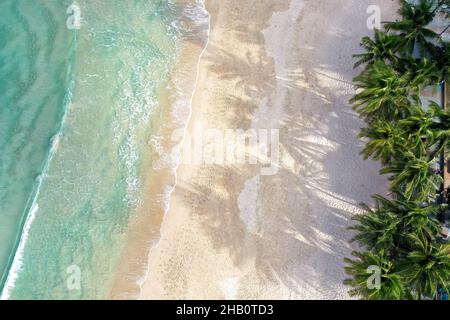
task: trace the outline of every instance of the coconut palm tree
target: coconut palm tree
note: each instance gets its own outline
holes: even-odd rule
[[[370,140],[362,151],[361,153],[366,161],[370,157],[375,160],[381,160],[382,164],[384,165],[404,152],[411,148],[413,143],[405,130],[399,126],[384,120],[376,120],[366,128],[362,129],[359,138],[369,138]]]
[[[431,60],[426,58],[416,59],[411,57],[402,59],[402,63],[398,64],[398,68],[397,71],[407,76],[411,82],[412,88],[419,91],[414,92],[418,94],[423,90],[423,88],[429,85],[436,85],[441,81],[442,73],[437,67],[436,63],[432,62]]]
[[[431,102],[426,111],[423,108],[419,107],[414,108],[413,114],[406,118],[399,121],[398,124],[404,130],[417,134],[422,140],[426,140],[427,147],[431,153],[431,157],[435,157],[445,149],[443,148],[450,146],[450,112],[443,110],[436,102]]]
[[[431,299],[436,296],[438,288],[441,287],[448,293],[450,288],[450,244],[439,244],[428,239],[427,237],[414,234],[410,234],[409,237],[413,243],[413,247],[404,260],[399,265],[399,273],[409,284],[411,288],[416,294],[417,299],[427,298]]]
[[[440,112],[438,118],[438,122],[433,123],[431,127],[435,135],[434,137],[435,147],[435,155],[443,151],[445,147],[450,147],[450,114],[448,111],[444,111],[435,103],[433,103],[432,106],[435,110],[439,110]]]
[[[424,110],[419,104],[418,106],[414,106],[410,109],[414,110],[410,116],[404,119],[398,120],[398,126],[402,128],[408,132],[415,133],[423,139],[432,140],[435,135],[433,128],[437,120],[437,116],[441,115],[441,110],[439,106],[436,110],[433,105],[428,108],[428,110]]]
[[[395,199],[391,200],[378,195],[374,196],[376,208],[372,209],[364,204],[365,214],[353,218],[360,223],[351,229],[355,230],[359,233],[352,239],[370,250],[370,252],[358,253],[352,253],[357,259],[344,259],[351,265],[345,268],[347,273],[354,278],[348,279],[344,283],[353,287],[349,294],[358,295],[370,299],[419,299],[423,297],[434,297],[438,287],[448,290],[450,282],[450,251],[448,246],[439,244],[439,234],[441,226],[435,216],[447,206],[436,204],[431,205],[408,200],[400,193],[395,193]],[[369,289],[367,283],[369,277],[368,270],[369,266],[377,266],[381,273],[381,287]]]
[[[372,64],[377,61],[389,61],[396,64],[398,59],[395,53],[399,49],[401,42],[400,37],[394,34],[389,34],[385,32],[375,29],[374,36],[373,40],[369,37],[362,38],[361,46],[365,49],[366,53],[356,54],[353,56],[358,59],[354,66],[355,68],[365,63]]]
[[[432,166],[436,163],[436,159],[428,157],[423,147],[416,150],[405,153],[403,159],[394,160],[386,167],[380,170],[380,174],[393,174],[390,178],[392,189],[399,190],[403,193],[408,200],[427,201],[434,199],[436,195],[437,190],[439,190],[443,181],[441,176],[436,173]]]
[[[437,216],[448,206],[445,204],[437,204],[419,203],[415,201],[400,200],[396,205],[404,210],[398,212],[401,214],[401,224],[400,224],[402,236],[410,234],[418,235],[434,241],[438,238],[441,230],[441,225],[437,218]],[[403,236],[399,243],[404,243],[404,239]]]
[[[408,97],[412,87],[409,76],[400,75],[389,65],[384,62],[378,61],[369,66],[358,76],[353,79],[359,91],[350,101],[354,105],[354,109],[369,122],[375,119],[392,119],[401,118],[408,114],[408,108],[410,104]]]
[[[344,280],[344,284],[353,287],[349,292],[350,296],[357,296],[372,300],[396,300],[408,298],[408,294],[405,289],[406,285],[401,275],[396,272],[395,263],[386,256],[383,251],[378,253],[366,252],[360,253],[355,251],[352,254],[355,259],[344,258],[348,266],[344,267],[346,272],[351,278]],[[380,283],[377,285],[371,281],[373,267],[379,269],[379,277]]]
[[[394,250],[397,242],[396,238],[399,236],[398,232],[401,221],[400,217],[397,214],[380,205],[379,201],[376,201],[376,209],[373,210],[365,204],[360,204],[365,211],[364,214],[356,216],[352,219],[358,222],[358,224],[349,228],[358,232],[352,239],[352,241],[356,241],[362,245],[366,246],[367,248],[376,252],[383,250],[389,253]]]
[[[373,196],[375,203],[375,208],[373,209],[364,204],[361,205],[365,212],[364,214],[356,216],[353,220],[359,221],[357,225],[349,228],[359,233],[351,240],[358,242],[371,250],[378,251],[383,250],[388,256],[392,258],[398,255],[398,252],[408,247],[407,239],[407,235],[414,234],[425,236],[430,239],[435,239],[440,231],[440,224],[436,217],[447,206],[443,204],[425,204],[407,200],[402,193],[396,192],[395,199],[390,200],[379,195]]]
[[[365,70],[354,79],[358,92],[350,101],[357,112],[366,120],[369,126],[361,131],[360,137],[370,139],[362,152],[364,157],[380,160],[385,167],[379,173],[390,175],[392,199],[374,195],[375,208],[363,205],[364,213],[354,218],[358,223],[351,229],[357,232],[352,240],[367,248],[368,252],[353,252],[353,259],[344,259],[349,264],[345,269],[350,278],[343,282],[353,288],[348,293],[370,299],[411,299],[434,298],[438,288],[450,289],[450,245],[444,244],[440,236],[441,225],[437,218],[447,206],[433,203],[437,192],[442,186],[442,177],[435,172],[437,157],[446,147],[450,147],[450,114],[435,103],[424,109],[419,97],[425,86],[438,84],[450,75],[450,45],[443,42],[440,36],[427,27],[439,11],[444,10],[443,4],[450,5],[450,0],[422,0],[415,5],[403,0],[400,12],[404,20],[385,24],[387,32],[376,30],[374,38],[364,37],[361,44],[366,52],[355,55],[358,60],[354,67],[367,63]],[[372,280],[371,271],[374,266],[380,273],[381,286],[369,287],[368,283]]]
[[[370,123],[374,120],[381,119],[392,121],[406,117],[410,114],[410,107],[412,102],[420,103],[419,95],[424,88],[429,85],[437,82],[439,78],[439,73],[435,64],[431,63],[427,59],[409,60],[409,69],[405,72],[399,72],[395,70],[393,66],[389,65],[382,61],[376,62],[369,66],[358,76],[354,78],[354,82],[360,91],[349,101],[354,104],[353,108]]]
[[[433,20],[436,14],[439,4],[432,0],[422,0],[417,4],[412,4],[405,0],[401,0],[401,8],[399,12],[402,18],[402,21],[386,22],[385,25],[386,30],[390,31],[391,30],[398,31],[401,38],[403,40],[402,47],[404,54],[413,56],[415,48],[418,49],[422,57],[426,55],[428,50],[433,46],[429,41],[433,39],[437,39],[439,35],[427,27]]]

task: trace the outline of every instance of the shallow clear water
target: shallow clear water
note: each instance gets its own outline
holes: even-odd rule
[[[6,0],[0,2],[0,158],[0,274],[4,282],[17,240],[21,233],[21,222],[31,205],[30,196],[35,192],[38,176],[42,171],[50,148],[52,136],[57,133],[63,114],[63,105],[68,82],[67,71],[72,63],[71,50],[73,43],[72,33],[66,28],[61,28],[65,23],[66,16],[56,13],[65,11],[68,5],[66,1],[50,1],[44,5],[36,1],[24,1]]]
[[[158,97],[165,88],[178,54],[179,44],[183,37],[181,11],[175,1],[161,0],[78,0],[77,4],[81,10],[81,29],[69,30],[65,23],[69,16],[66,11],[72,1],[58,0],[1,0],[0,5],[0,271],[2,275],[3,298],[61,298],[101,298],[106,296],[112,284],[112,275],[122,251],[130,215],[141,200],[141,176],[143,167],[152,158],[148,153],[148,142],[153,129],[151,125],[159,117]],[[80,270],[81,290],[70,290],[66,282],[74,270]]]

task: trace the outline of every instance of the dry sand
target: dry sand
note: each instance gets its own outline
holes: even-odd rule
[[[193,102],[192,117],[187,131],[192,134],[197,126],[222,130],[240,128],[279,129],[281,162],[278,174],[263,177],[259,165],[181,165],[178,169],[178,183],[172,195],[169,211],[164,218],[160,241],[150,252],[147,278],[142,287],[142,299],[347,299],[347,288],[341,283],[345,279],[343,258],[353,250],[348,241],[351,235],[346,229],[351,223],[351,216],[360,212],[357,203],[370,201],[370,194],[386,192],[387,183],[378,173],[377,163],[362,160],[359,154],[362,144],[356,137],[362,123],[346,103],[354,92],[350,79],[358,72],[352,69],[352,54],[358,52],[360,38],[372,32],[366,28],[367,7],[373,4],[381,6],[383,21],[394,17],[398,3],[386,0],[206,0],[206,6],[211,15],[211,30],[209,44],[200,62],[199,79]]]

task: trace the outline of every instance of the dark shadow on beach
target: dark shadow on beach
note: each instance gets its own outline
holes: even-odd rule
[[[343,258],[349,256],[356,245],[349,243],[352,233],[346,229],[352,225],[352,216],[360,212],[358,204],[364,202],[371,203],[370,195],[385,192],[387,186],[386,179],[378,175],[378,164],[363,160],[359,154],[363,144],[357,137],[363,123],[352,110],[347,102],[353,93],[352,78],[358,71],[352,69],[353,61],[351,55],[358,51],[359,39],[366,34],[364,15],[351,16],[350,5],[339,7],[343,0],[326,10],[349,10],[348,15],[341,14],[326,26],[317,26],[307,38],[323,37],[319,47],[304,45],[301,38],[291,49],[299,51],[300,65],[286,66],[285,77],[277,83],[274,79],[260,81],[270,75],[276,78],[272,58],[267,56],[242,58],[226,48],[211,44],[204,57],[209,65],[209,73],[225,80],[233,79],[238,87],[246,93],[247,99],[223,93],[216,103],[218,109],[225,109],[221,125],[229,124],[231,128],[250,128],[253,115],[258,106],[254,97],[277,94],[277,90],[285,90],[284,113],[287,117],[276,119],[276,128],[280,128],[280,141],[284,158],[293,159],[295,164],[291,167],[283,163],[277,175],[259,177],[257,207],[257,223],[256,232],[250,232],[241,217],[237,196],[230,194],[216,193],[217,187],[231,185],[243,190],[246,181],[258,175],[259,168],[246,166],[204,166],[198,170],[198,175],[209,180],[209,185],[198,185],[194,183],[180,183],[177,187],[183,195],[183,199],[193,208],[191,214],[199,221],[218,252],[227,251],[237,268],[243,267],[253,260],[258,278],[262,283],[282,284],[301,296],[303,290],[314,289],[317,296],[342,298],[342,292],[336,292],[345,278]],[[256,36],[249,37],[243,23],[228,31],[238,33],[244,42],[252,41]],[[360,31],[346,29],[350,24],[345,19],[359,19]],[[311,25],[313,17],[302,15],[301,19],[307,19],[303,25]],[[362,9],[370,5],[368,0],[356,4]],[[241,290],[246,290],[245,276],[240,282]],[[229,68],[230,62],[235,67]]]

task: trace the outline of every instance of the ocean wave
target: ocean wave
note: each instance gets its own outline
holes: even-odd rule
[[[162,52],[155,46],[145,44],[140,33],[134,36],[122,30],[123,34],[108,31],[108,26],[100,26],[89,27],[85,35],[92,51],[83,61],[84,65],[96,62],[94,58],[107,54],[117,54],[117,50],[129,46],[135,46],[132,52],[138,55],[126,63],[122,59],[114,60],[122,68],[115,75],[122,86],[111,90],[113,98],[120,102],[113,110],[105,108],[108,115],[103,119],[108,126],[112,132],[107,143],[113,143],[109,146],[99,146],[106,152],[114,154],[110,159],[105,160],[105,163],[117,165],[114,161],[119,160],[119,171],[110,175],[121,181],[113,181],[115,187],[123,181],[126,186],[126,193],[123,197],[128,209],[133,209],[138,203],[142,189],[141,172],[139,164],[142,163],[142,139],[146,140],[155,107],[159,102],[155,95],[155,82],[161,74],[170,73],[173,62],[172,57],[166,57],[167,52]],[[81,127],[72,127],[77,114],[86,111],[89,105],[95,106],[99,103],[95,99],[96,92],[93,92],[92,103],[89,97],[82,101],[78,101],[80,94],[78,90],[79,85],[96,87],[99,76],[96,71],[90,72],[82,79],[83,74],[77,75],[77,104],[73,105],[72,89],[75,81],[75,75],[73,70],[77,57],[77,34],[74,30],[73,62],[68,73],[69,81],[64,100],[64,107],[60,124],[56,134],[50,139],[45,162],[40,174],[36,179],[35,186],[23,215],[22,230],[9,265],[9,270],[0,298],[5,299],[17,296],[14,287],[17,282],[17,292],[22,286],[22,279],[28,278],[19,276],[24,269],[24,259],[28,241],[30,237],[30,246],[42,244],[35,234],[39,235],[38,226],[29,235],[33,224],[39,226],[48,220],[49,204],[48,200],[55,196],[65,197],[64,192],[72,194],[85,195],[95,193],[92,206],[96,209],[91,214],[87,208],[86,219],[95,220],[96,215],[103,219],[102,226],[106,225],[106,220],[110,218],[110,224],[102,229],[95,225],[83,226],[90,230],[113,230],[124,221],[117,218],[124,212],[111,212],[102,208],[94,201],[106,199],[105,193],[96,193],[98,185],[95,181],[102,179],[96,176],[92,177],[88,174],[82,177],[82,172],[77,170],[89,169],[92,163],[76,162],[87,157],[85,149],[79,150],[81,158],[74,158],[70,156],[77,154],[72,142],[79,143],[85,145],[86,137],[81,135],[69,140],[71,131],[77,136],[77,130]],[[202,0],[198,0],[193,4],[182,9],[182,18],[171,24],[169,32],[174,40],[188,40],[195,36],[200,38],[205,37],[203,49],[198,58],[195,79],[195,85],[192,92],[182,90],[182,82],[176,91],[177,98],[172,110],[172,116],[179,119],[173,122],[185,132],[191,115],[192,102],[198,78],[200,60],[206,48],[209,38],[209,15]],[[160,165],[170,170],[175,178],[181,158],[182,141],[168,150],[159,149],[156,141],[155,148],[163,160]],[[169,184],[158,200],[166,213],[169,209],[170,198],[176,184]],[[35,265],[46,263],[54,268],[52,257],[43,255],[43,260],[30,262],[24,274],[28,275],[28,269],[32,272]],[[52,171],[52,180],[48,179],[50,164],[56,153],[58,156],[51,166],[66,170],[62,178],[59,172]],[[107,194],[115,199],[124,195],[119,191],[112,191],[101,185]],[[101,132],[95,128],[93,132],[94,138],[99,140],[110,133]],[[75,221],[75,214],[71,212],[64,212],[64,216],[60,222],[59,226],[65,223],[64,219],[69,216]],[[105,251],[114,250],[114,244],[100,237],[100,246],[106,242],[110,247]],[[46,288],[46,278],[34,285],[39,288],[33,292]],[[66,191],[61,184],[66,183],[66,179],[75,187]],[[81,261],[94,265],[90,257],[83,257]],[[137,283],[141,286],[147,277],[146,273]],[[61,188],[61,192],[51,193],[54,187]],[[72,247],[66,248],[61,245],[57,248],[71,251]],[[161,70],[152,67],[156,64],[162,65]],[[55,229],[56,235],[51,239],[56,239],[60,231]],[[44,181],[53,181],[42,188]],[[77,220],[79,229],[84,221]],[[102,82],[109,81],[106,77],[101,78]],[[140,83],[137,91],[134,83]],[[95,242],[95,233],[90,241]],[[94,167],[92,172],[102,168]],[[96,113],[89,114],[91,119]],[[90,185],[89,179],[95,182]],[[105,69],[111,66],[105,64]],[[109,112],[114,115],[109,118]],[[75,198],[68,197],[73,202]],[[70,228],[71,237],[74,234]],[[70,116],[70,123],[66,124]],[[62,242],[68,239],[61,238]],[[58,294],[53,291],[49,294]],[[108,69],[105,74],[110,74]],[[75,251],[81,252],[82,248]],[[94,269],[92,275],[96,274]]]
[[[76,62],[77,39],[76,32],[74,30],[71,52],[71,64],[69,64],[67,72],[67,86],[63,102],[63,114],[56,134],[51,139],[49,148],[42,172],[36,177],[36,184],[30,197],[27,206],[28,210],[22,215],[24,222],[21,223],[21,231],[16,241],[15,249],[13,250],[13,254],[7,269],[7,276],[1,289],[0,300],[9,299],[12,291],[22,269],[24,252],[29,236],[30,229],[39,209],[38,200],[42,185],[50,166],[50,164],[56,153],[60,144],[60,140],[63,134],[64,126],[72,101],[72,91],[75,81],[75,73],[73,69]]]
[[[12,264],[11,265],[8,276],[3,289],[0,296],[0,300],[8,300],[10,297],[16,281],[22,268],[23,259],[22,260],[26,243],[28,239],[31,226],[36,216],[39,209],[39,206],[37,202],[35,202],[28,213],[21,235],[20,241],[18,246],[16,250],[16,254]]]

